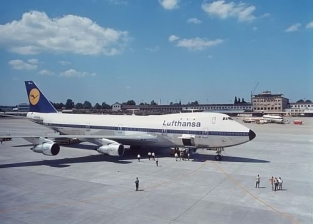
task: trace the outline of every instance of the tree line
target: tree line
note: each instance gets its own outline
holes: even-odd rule
[[[67,99],[66,103],[65,104],[61,102],[62,103],[55,103],[51,102],[54,107],[59,110],[62,109],[74,109],[72,108],[81,109],[111,109],[111,106],[104,102],[100,105],[101,104],[97,103],[93,106],[89,101],[84,101],[86,102],[82,103],[79,102],[75,104],[72,99]]]
[[[58,110],[64,109],[68,109],[69,110],[74,108],[77,109],[112,109],[112,106],[107,104],[108,103],[104,102],[101,104],[97,103],[94,105],[93,105],[88,101],[83,102],[85,103],[79,103],[81,102],[76,103],[71,99],[67,99],[66,103],[65,104],[61,102],[62,103],[57,103],[51,102],[52,105]],[[137,105],[135,101],[133,100],[129,100],[120,104],[124,105]],[[159,105],[153,99],[150,103],[142,102],[138,105]],[[188,105],[195,106],[199,105],[198,101],[193,101],[195,102],[188,102],[187,106]],[[169,106],[170,105],[182,105],[181,101],[180,101],[177,103],[170,102]]]
[[[81,102],[76,103],[71,99],[67,99],[67,100],[65,104],[61,102],[60,103],[56,103],[52,102],[51,103],[56,109],[60,110],[66,108],[64,109],[69,109],[69,110],[74,108],[79,109],[112,109],[112,106],[104,102],[101,104],[97,103],[93,105],[88,101],[84,101],[84,103],[79,103]],[[242,99],[235,97],[234,105],[235,104],[237,104],[246,103],[242,97]],[[129,100],[120,104],[124,105],[136,105],[136,102],[133,100]],[[150,103],[142,102],[138,105],[159,105],[153,99]],[[189,102],[185,105],[192,106],[196,106],[200,105],[198,101],[192,101],[194,102]],[[177,103],[170,102],[169,106],[170,105],[176,106],[178,105],[182,105],[181,101]]]
[[[311,100],[307,100],[301,99],[296,102],[297,103],[312,103],[312,101]]]
[[[112,106],[104,102],[101,104],[97,103],[93,105],[88,101],[84,101],[84,103],[79,102],[75,104],[72,99],[67,99],[66,103],[55,103],[51,102],[54,107],[59,110],[62,109],[74,109],[72,108],[81,109],[112,109]],[[244,104],[246,103],[244,99],[244,98],[235,97],[234,102],[234,104]],[[129,100],[127,101],[122,103],[122,105],[136,105],[136,102],[133,100]],[[149,103],[142,102],[138,105],[159,105],[153,100]],[[195,102],[188,102],[187,105],[192,106],[198,106],[199,102],[197,101],[193,101]],[[310,100],[305,100],[301,99],[296,102],[298,103],[312,103],[312,101]],[[170,102],[169,106],[170,105],[182,105],[181,101],[177,103]]]
[[[238,99],[235,95],[234,104],[245,104],[246,103],[243,97],[241,100],[238,96]]]
[[[69,110],[74,108],[77,109],[112,109],[112,106],[104,102],[100,105],[101,104],[97,103],[94,105],[90,104],[92,103],[88,101],[84,101],[84,103],[81,103],[79,102],[75,104],[73,100],[68,98],[65,104],[61,102],[62,103],[57,103],[51,102],[52,105],[58,110],[64,109],[64,108]],[[136,105],[136,102],[133,100],[128,100],[127,102],[123,102],[122,105]],[[150,104],[141,102],[139,105],[158,105],[153,99]]]

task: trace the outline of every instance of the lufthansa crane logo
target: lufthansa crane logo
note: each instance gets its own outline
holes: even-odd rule
[[[38,102],[40,98],[40,93],[38,89],[36,88],[34,88],[30,91],[29,96],[29,100],[32,105],[36,105]]]

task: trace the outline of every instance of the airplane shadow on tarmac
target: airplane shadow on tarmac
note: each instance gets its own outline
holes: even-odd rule
[[[140,150],[132,150],[126,149],[124,155],[120,157],[116,157],[107,155],[91,155],[79,157],[71,158],[53,159],[28,162],[24,162],[7,164],[0,164],[0,168],[24,167],[31,166],[40,166],[44,165],[52,167],[61,168],[69,167],[72,164],[80,163],[105,162],[111,162],[121,164],[128,164],[137,161],[137,154],[140,153],[142,159],[147,159],[147,153],[155,151],[157,159],[164,158],[168,158],[173,156],[169,155],[169,150],[167,149],[148,148],[144,148]],[[241,157],[227,156],[223,155],[221,162],[235,162],[258,163],[269,163],[270,161],[254,159]],[[191,162],[204,162],[210,160],[215,161],[215,154],[210,155],[204,154],[191,154],[190,159]],[[89,150],[95,150],[97,146],[93,145],[76,144],[67,146],[65,147],[69,148],[75,148]],[[23,147],[21,146],[13,146],[16,147]],[[128,160],[134,160],[132,161],[126,161]]]
[[[52,167],[61,168],[69,167],[71,164],[80,163],[104,162],[110,162],[124,164],[132,163],[128,161],[124,161],[120,160],[120,157],[115,157],[103,155],[90,155],[88,156],[79,157],[73,158],[67,158],[59,159],[43,160],[37,161],[25,162],[6,164],[0,164],[0,169],[3,168],[21,167],[36,166],[40,166],[44,165]]]
[[[223,155],[222,158],[222,160],[218,162],[237,162],[254,163],[268,163],[271,161],[255,159],[242,157],[229,156]],[[196,162],[202,162],[210,160],[215,161],[215,154],[210,155],[196,154],[194,155],[192,155],[191,159]]]
[[[117,163],[122,164],[128,164],[133,162],[123,160],[132,159],[137,162],[136,158],[132,155],[125,155],[122,157],[114,157],[106,155],[90,155],[88,156],[79,157],[73,158],[69,158],[46,160],[28,162],[24,162],[7,164],[0,164],[0,168],[27,167],[36,166],[40,166],[44,165],[57,168],[63,168],[68,167],[72,164],[78,163],[109,162]],[[248,158],[238,157],[223,156],[222,162],[238,162],[261,163],[268,163],[269,161],[253,159]],[[190,158],[190,162],[204,162],[208,160],[215,161],[214,155],[198,155],[195,157]],[[156,158],[169,157],[168,155],[164,156],[160,155]]]

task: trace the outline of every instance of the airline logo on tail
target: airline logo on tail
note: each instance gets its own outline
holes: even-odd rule
[[[40,93],[38,89],[36,88],[34,88],[30,91],[29,96],[29,100],[31,104],[35,106],[39,101],[40,97]]]
[[[25,81],[25,84],[28,98],[30,105],[30,112],[49,113],[57,113],[57,111],[40,90],[33,81]]]

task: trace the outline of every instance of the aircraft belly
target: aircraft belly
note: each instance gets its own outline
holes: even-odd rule
[[[164,135],[162,134],[158,134],[156,135],[158,140],[157,143],[152,144],[155,146],[166,147],[174,147],[178,144],[174,144],[176,143],[175,140],[176,139],[175,134],[168,134]],[[150,134],[154,134],[155,136],[155,133],[147,133]]]
[[[121,134],[117,134],[117,131],[107,130],[102,130],[100,131],[95,129],[91,129],[89,132],[85,132],[86,136],[87,134],[90,135],[104,135],[102,136],[108,135],[106,136],[111,135],[119,135]]]
[[[61,134],[68,135],[84,135],[85,133],[85,129],[77,128],[70,128],[58,127],[54,127],[53,130],[54,130],[61,133]]]

